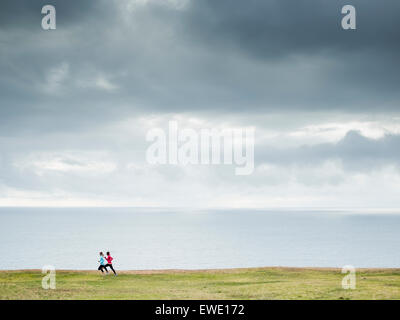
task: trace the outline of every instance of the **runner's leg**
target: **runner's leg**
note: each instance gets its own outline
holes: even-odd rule
[[[113,264],[107,264],[106,267],[110,267],[114,274],[116,275],[116,273],[112,265]]]

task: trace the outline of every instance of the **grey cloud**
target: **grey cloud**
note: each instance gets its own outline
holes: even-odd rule
[[[284,149],[272,148],[266,149],[259,146],[256,150],[256,161],[260,164],[266,162],[284,166],[289,165],[314,166],[329,160],[340,160],[345,170],[368,172],[372,170],[378,170],[384,166],[393,165],[400,169],[400,135],[386,135],[379,139],[372,139],[362,136],[358,131],[349,131],[343,139],[336,143],[326,143],[308,146],[304,145],[300,147]]]
[[[392,0],[383,2],[355,0],[350,3],[357,9],[358,30],[345,33],[341,27],[341,8],[350,2],[342,0],[333,1],[325,0],[304,0],[300,2],[295,0],[276,0],[262,1],[258,0],[242,1],[238,0],[228,1],[218,1],[206,0],[191,2],[191,9],[188,14],[187,22],[201,41],[210,43],[215,47],[225,47],[243,51],[261,59],[268,59],[272,57],[281,58],[287,55],[304,54],[317,54],[329,50],[336,50],[340,53],[354,50],[360,52],[364,50],[394,51],[398,54],[400,49],[400,45],[397,40],[397,31],[400,27],[398,16],[400,5],[398,1]]]
[[[57,1],[58,29],[52,33],[39,30],[41,1],[29,1],[17,8],[14,1],[4,1],[1,20],[6,27],[0,33],[0,90],[2,97],[0,108],[2,128],[8,131],[18,128],[24,129],[55,130],[93,126],[137,113],[150,112],[179,112],[252,113],[318,111],[367,112],[398,111],[399,91],[399,45],[397,39],[399,5],[397,1],[376,2],[354,1],[358,14],[359,27],[356,32],[341,30],[339,26],[341,1],[262,1],[202,1],[190,1],[185,10],[176,10],[153,1],[129,13],[124,1],[79,2]],[[43,91],[41,85],[46,85],[46,74],[63,63],[69,64],[69,75],[59,84],[60,92],[54,95]],[[106,77],[116,88],[113,92],[94,87],[98,75]],[[10,21],[14,15],[20,27]]]
[[[270,75],[260,79],[246,78],[256,85],[258,80],[264,81],[266,95],[256,92],[264,105],[258,107],[259,111],[277,108],[312,110],[320,110],[333,109],[345,111],[368,111],[398,110],[399,88],[400,45],[397,40],[400,27],[400,5],[398,1],[354,1],[350,3],[357,8],[358,29],[354,31],[345,31],[340,28],[341,15],[340,10],[348,1],[281,1],[277,0],[265,1],[193,1],[187,22],[191,27],[192,33],[200,42],[205,43],[214,51],[220,51],[227,55],[231,52],[242,52],[244,56],[259,60],[260,69],[271,63],[278,63],[283,60],[285,64],[281,69],[281,73],[271,74],[266,67],[263,72]],[[311,83],[310,87],[301,88],[304,83]],[[303,67],[296,69],[296,61]],[[278,85],[270,83],[273,78]]]

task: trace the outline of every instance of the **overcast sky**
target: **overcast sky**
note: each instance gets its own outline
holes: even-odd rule
[[[400,208],[400,2],[396,0],[333,0],[248,0],[123,0],[69,1],[6,0],[1,2],[0,23],[0,206],[129,206],[216,207],[337,207]],[[255,170],[251,176],[235,176],[234,166],[152,165],[146,162],[146,132],[155,127],[167,128],[169,120],[176,120],[180,128],[255,128]],[[341,8],[346,4],[353,4],[357,11],[357,30],[342,30],[341,25]],[[45,31],[41,28],[41,7],[52,3],[57,11],[57,29]]]

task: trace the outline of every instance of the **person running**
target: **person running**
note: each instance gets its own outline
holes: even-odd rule
[[[107,259],[107,265],[106,263],[105,267],[110,267],[116,277],[117,274],[114,269],[112,265],[112,261],[113,259],[110,254],[110,252],[107,252],[106,261]]]
[[[100,263],[100,267],[99,265],[98,270],[99,270],[103,273],[104,273],[103,269],[105,270],[108,275],[108,271],[106,265],[106,260],[105,260],[103,252],[100,252],[99,254],[100,256],[100,260],[98,262]]]

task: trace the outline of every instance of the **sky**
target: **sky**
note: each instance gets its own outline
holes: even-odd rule
[[[223,1],[207,0],[122,0],[74,1],[3,0],[0,12],[0,206],[113,206],[274,208],[278,207],[353,208],[400,208],[400,41],[400,2],[396,0],[377,1],[307,0]],[[180,128],[255,128],[255,167],[252,175],[236,176],[231,165],[156,165],[146,162],[146,133],[154,127],[167,128],[169,121],[176,121]],[[41,7],[50,3],[56,8],[57,30],[41,29]],[[341,7],[352,4],[357,11],[357,30],[341,29]]]

